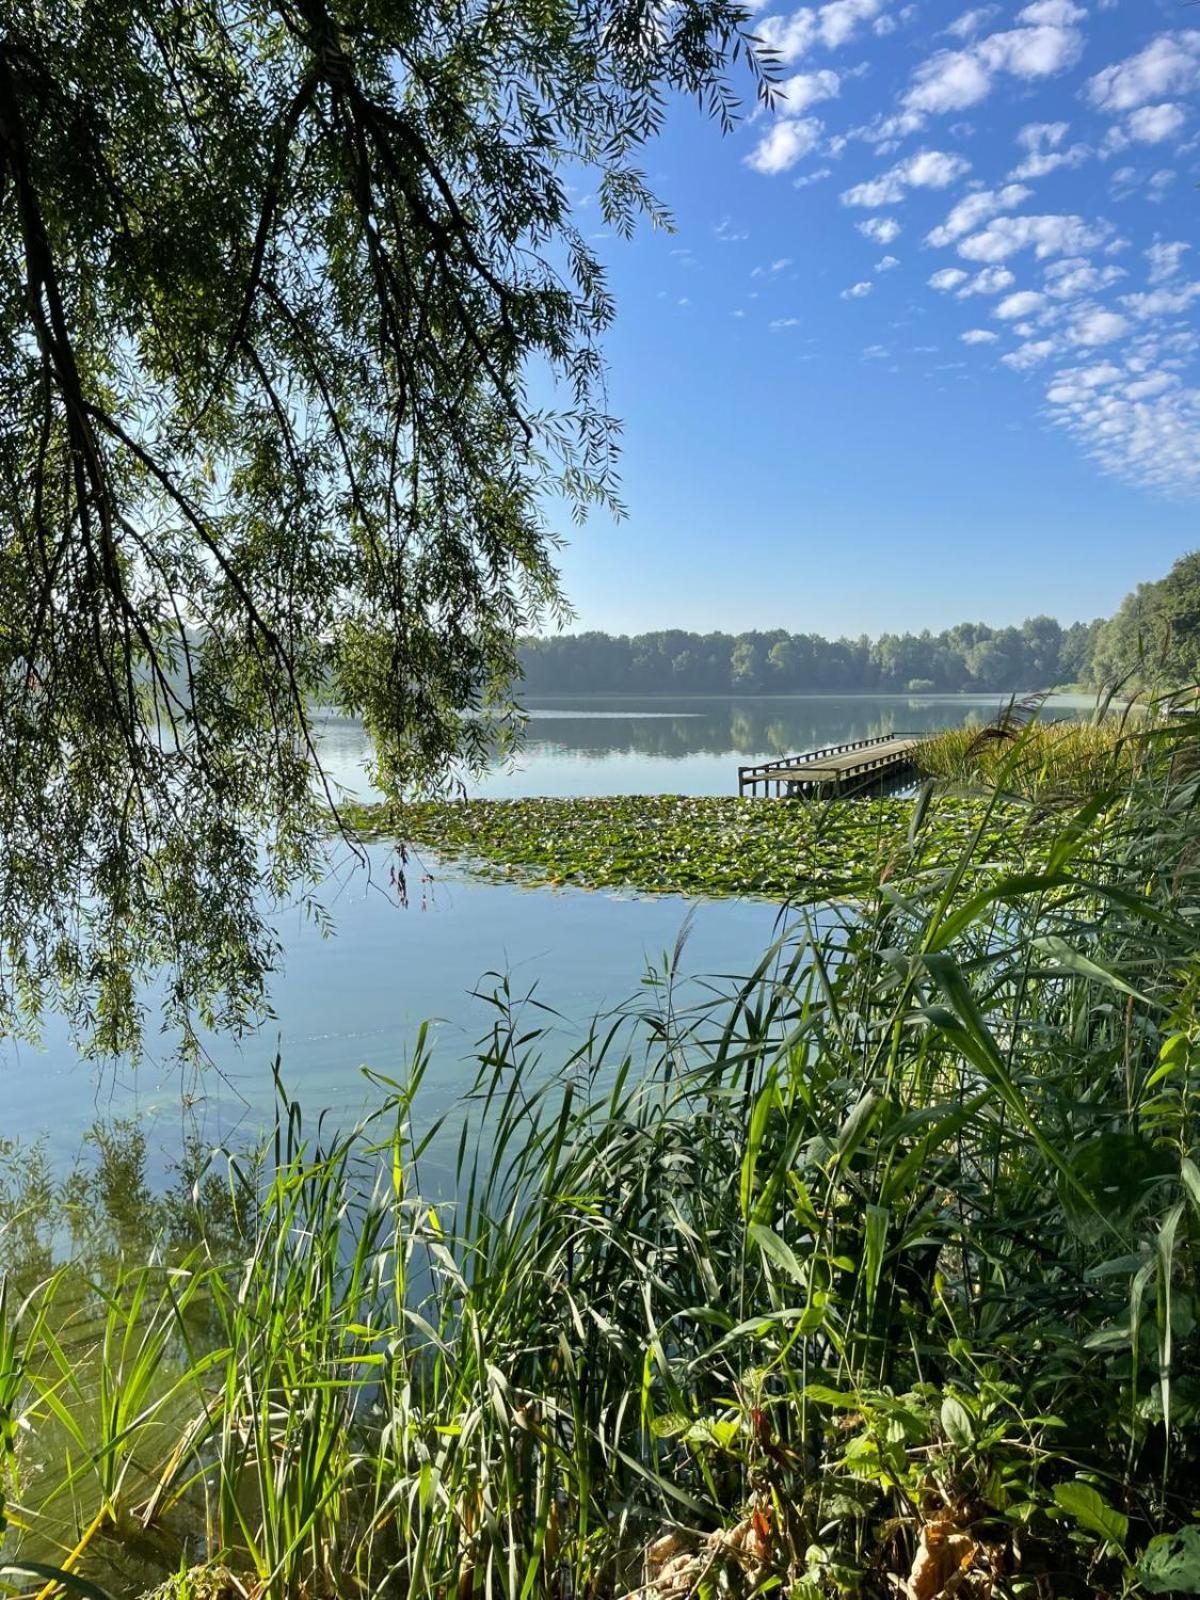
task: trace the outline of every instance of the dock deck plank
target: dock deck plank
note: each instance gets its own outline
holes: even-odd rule
[[[773,792],[778,796],[802,793],[836,792],[900,773],[912,765],[913,753],[923,736],[911,733],[899,733],[809,752],[775,761],[739,768],[739,793],[757,795],[760,785],[768,796]]]

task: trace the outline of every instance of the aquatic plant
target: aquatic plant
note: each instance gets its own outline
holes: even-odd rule
[[[484,879],[536,885],[630,888],[641,892],[708,896],[735,895],[775,899],[850,894],[895,872],[948,864],[973,839],[975,863],[1003,836],[1000,821],[989,819],[976,841],[982,806],[947,796],[928,809],[920,836],[911,837],[912,800],[884,799],[828,801],[637,795],[492,801],[473,800],[415,803],[399,808],[358,806],[351,821],[362,837],[395,838]]]
[[[1200,1473],[1200,1143],[1199,852],[1195,734],[1172,727],[1122,788],[1055,811],[1036,827],[993,794],[953,853],[922,854],[938,808],[928,793],[908,809],[908,845],[852,907],[824,908],[728,993],[683,1005],[670,963],[626,1013],[603,1021],[554,1069],[539,1019],[500,988],[475,1090],[455,1126],[417,1129],[412,1110],[425,1056],[405,1083],[377,1079],[381,1110],[358,1130],[309,1127],[289,1102],[261,1158],[227,1158],[227,1183],[246,1219],[242,1248],[199,1236],[180,1267],[190,1288],[161,1363],[164,1400],[127,1406],[153,1489],[52,1456],[53,1300],[37,1295],[7,1335],[24,1372],[16,1398],[19,1552],[39,1556],[37,1485],[75,1473],[81,1519],[109,1492],[121,1526],[153,1527],[179,1561],[221,1559],[249,1591],[281,1595],[391,1594],[471,1600],[774,1592],[802,1600],[839,1596],[1088,1596],[1200,1592],[1193,1488]],[[179,1278],[164,1270],[142,1298],[95,1284],[135,1350],[179,1303]],[[451,1194],[422,1194],[421,1169],[431,1139],[453,1139],[459,1161]]]
[[[983,728],[953,728],[924,739],[915,752],[916,765],[923,774],[967,789],[994,786],[1001,778],[1009,793],[1042,801],[1077,799],[1113,788],[1131,776],[1148,756],[1151,723],[1143,707],[1126,707],[1119,713],[1110,713],[1091,720],[1038,720],[1026,726],[998,721]]]

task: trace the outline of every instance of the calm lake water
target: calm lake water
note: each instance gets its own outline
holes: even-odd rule
[[[553,1028],[543,1051],[547,1063],[563,1055],[587,1019],[635,997],[648,964],[660,966],[691,915],[683,969],[695,977],[748,972],[776,932],[776,907],[759,902],[710,901],[694,907],[684,900],[477,884],[428,862],[433,881],[419,885],[410,869],[410,906],[400,907],[389,887],[392,851],[381,844],[368,850],[368,871],[344,861],[323,896],[337,929],[326,939],[296,912],[281,915],[287,962],[271,988],[276,1019],[248,1041],[212,1040],[210,1068],[199,1074],[180,1068],[168,1039],[151,1040],[146,1061],[98,1066],[78,1060],[62,1025],[52,1019],[39,1046],[0,1044],[0,1138],[43,1139],[56,1165],[66,1165],[85,1147],[88,1129],[99,1119],[133,1118],[145,1125],[164,1165],[185,1133],[213,1143],[258,1134],[271,1114],[272,1064],[278,1052],[288,1090],[308,1108],[353,1115],[374,1099],[359,1068],[402,1076],[422,1021],[429,1019],[434,1056],[426,1096],[430,1114],[453,1106],[473,1080],[471,1049],[495,1016],[485,997],[507,976],[515,993],[535,992],[529,1020]],[[735,794],[737,765],[855,738],[987,721],[998,698],[849,696],[764,699],[636,699],[539,701],[531,705],[526,747],[517,765],[490,773],[472,792],[499,797],[647,792]],[[322,724],[323,746],[332,775],[357,794],[366,792],[364,733],[352,722],[329,719]],[[1061,698],[1052,714],[1078,715],[1090,701]],[[536,1009],[537,1003],[553,1008],[560,1021]]]

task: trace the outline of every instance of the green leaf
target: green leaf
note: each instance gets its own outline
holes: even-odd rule
[[[823,1385],[812,1384],[806,1386],[802,1394],[802,1398],[838,1409],[857,1410],[860,1403],[857,1395],[844,1393]]]
[[[759,1223],[749,1223],[747,1232],[759,1249],[794,1282],[798,1283],[802,1281],[803,1273],[802,1267],[788,1244],[773,1230]]]
[[[947,1394],[942,1403],[940,1415],[942,1429],[950,1443],[961,1449],[967,1449],[974,1441],[974,1428],[972,1419],[966,1408],[958,1398]]]
[[[1135,989],[1117,973],[1076,951],[1061,938],[1053,935],[1044,935],[1031,941],[1032,947],[1052,957],[1058,966],[1075,974],[1104,984],[1148,1006],[1158,1007],[1160,1003],[1152,1000]]]
[[[1174,1158],[1141,1135],[1123,1132],[1104,1132],[1088,1140],[1069,1159],[1069,1176],[1059,1180],[1060,1199],[1074,1230],[1086,1238],[1096,1238],[1112,1225],[1127,1222],[1146,1199],[1155,1180],[1173,1175]]]
[[[1093,1486],[1079,1480],[1054,1486],[1054,1498],[1059,1507],[1086,1529],[1119,1546],[1123,1544],[1128,1530],[1128,1518],[1107,1503]]]
[[[1149,1594],[1200,1595],[1200,1525],[1192,1524],[1170,1533],[1152,1538],[1138,1561],[1134,1570],[1139,1581]]]
[[[32,1561],[14,1561],[0,1565],[0,1579],[11,1577],[23,1582],[31,1580],[64,1588],[86,1600],[111,1600],[107,1592],[94,1583],[77,1575],[54,1566]]]

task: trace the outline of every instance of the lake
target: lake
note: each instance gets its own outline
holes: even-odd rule
[[[272,1063],[278,1052],[288,1090],[312,1111],[327,1107],[348,1118],[373,1100],[359,1068],[401,1077],[423,1020],[430,1019],[434,1059],[425,1094],[429,1114],[454,1106],[472,1081],[471,1049],[495,1017],[486,997],[506,976],[517,993],[534,992],[527,1015],[552,1030],[544,1058],[562,1056],[587,1020],[636,996],[648,964],[660,966],[691,916],[683,970],[696,977],[749,971],[776,931],[777,906],[761,902],[708,902],[480,884],[428,861],[409,868],[410,905],[401,907],[389,885],[393,850],[374,844],[363,868],[345,856],[327,885],[324,899],[337,931],[326,939],[296,911],[279,916],[287,963],[271,985],[275,1019],[249,1040],[212,1039],[207,1070],[185,1070],[173,1056],[170,1040],[149,1038],[147,1056],[136,1068],[122,1061],[98,1066],[77,1059],[63,1025],[52,1018],[38,1047],[5,1043],[0,1049],[0,1138],[44,1139],[56,1167],[70,1163],[97,1119],[134,1118],[148,1128],[162,1163],[189,1133],[211,1144],[258,1134],[272,1113]],[[469,791],[494,797],[620,793],[736,794],[737,765],[872,735],[988,721],[998,698],[859,696],[835,697],[541,700],[531,704],[527,742],[518,763],[489,773]],[[366,743],[361,726],[327,717],[319,729],[328,770],[351,792],[366,793]],[[1079,715],[1091,701],[1060,696],[1050,708],[1053,715]]]

